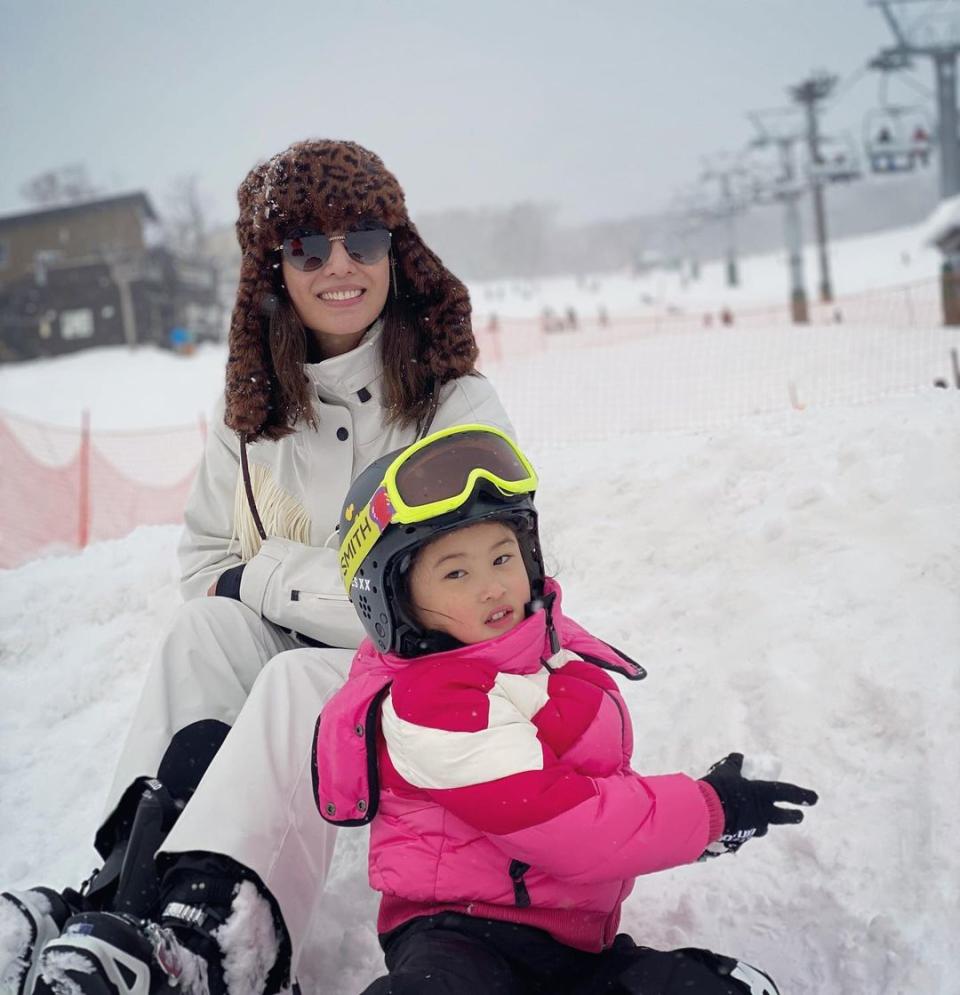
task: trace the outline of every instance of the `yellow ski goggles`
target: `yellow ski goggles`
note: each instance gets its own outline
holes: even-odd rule
[[[482,425],[460,425],[438,431],[409,446],[390,463],[369,501],[359,510],[349,506],[343,511],[346,521],[352,523],[340,543],[339,561],[344,587],[349,591],[358,570],[385,529],[392,524],[414,524],[444,515],[461,507],[470,499],[479,480],[487,480],[506,495],[521,495],[536,491],[538,479],[533,467],[514,441],[498,428]]]

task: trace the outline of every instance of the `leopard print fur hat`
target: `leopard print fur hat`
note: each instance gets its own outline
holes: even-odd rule
[[[429,369],[437,385],[472,371],[478,351],[470,322],[471,308],[466,288],[424,243],[408,215],[402,188],[377,155],[353,142],[326,140],[301,141],[254,168],[238,188],[239,216],[236,227],[241,253],[240,279],[230,329],[226,384],[225,424],[250,440],[281,435],[285,413],[277,410],[269,335],[269,314],[282,293],[278,247],[289,232],[299,227],[331,232],[342,232],[361,220],[379,220],[391,229],[396,281],[390,293],[397,293],[407,318],[418,328],[416,354],[408,357]]]

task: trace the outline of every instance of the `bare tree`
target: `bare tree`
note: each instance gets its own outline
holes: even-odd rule
[[[205,254],[205,243],[210,230],[208,201],[205,192],[201,190],[196,173],[176,177],[172,182],[165,200],[164,233],[168,247],[187,256],[201,256]]]
[[[89,176],[86,165],[80,163],[72,163],[36,175],[21,186],[21,196],[30,203],[40,207],[55,207],[94,199],[102,193],[101,189],[94,185]]]

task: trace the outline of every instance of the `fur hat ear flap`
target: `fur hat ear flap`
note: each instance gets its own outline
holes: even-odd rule
[[[225,422],[233,431],[255,436],[267,421],[271,405],[271,363],[267,331],[269,316],[263,310],[271,301],[276,305],[276,298],[265,274],[269,271],[269,264],[254,252],[247,251],[242,259],[239,285],[229,333],[229,350],[226,373],[226,403]]]
[[[264,191],[266,184],[266,175],[271,166],[271,162],[260,162],[251,170],[237,191],[239,211],[238,220],[235,227],[242,254],[245,256],[255,248],[262,232],[265,211],[267,206],[264,202]]]
[[[421,323],[423,353],[421,357],[441,384],[472,371],[478,352],[472,329],[469,295],[465,285],[444,266],[438,256],[424,243],[412,222],[393,229],[393,246],[398,274],[398,292],[404,309],[416,315]]]

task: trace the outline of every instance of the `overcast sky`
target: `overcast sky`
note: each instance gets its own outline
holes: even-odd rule
[[[860,137],[865,116],[879,98],[876,74],[850,79],[891,36],[878,10],[863,0],[431,0],[306,0],[251,3],[246,0],[0,0],[0,214],[28,210],[18,191],[30,176],[67,163],[85,162],[93,180],[113,192],[145,188],[161,211],[175,176],[196,173],[216,221],[234,220],[236,187],[253,163],[304,137],[352,138],[377,151],[402,182],[413,212],[539,200],[559,204],[565,221],[575,222],[655,211],[667,204],[674,189],[698,176],[703,155],[742,146],[752,133],[743,112],[785,103],[785,87],[818,68],[830,69],[850,84],[825,120]],[[900,103],[924,100],[921,93],[900,82],[889,91]],[[931,65],[919,64],[914,78],[931,89]]]

